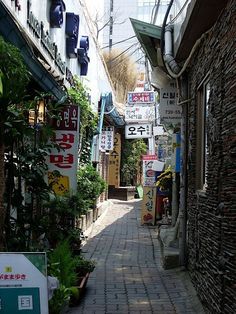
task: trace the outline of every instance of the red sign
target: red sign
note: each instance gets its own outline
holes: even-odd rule
[[[142,155],[142,160],[157,160],[157,155]]]
[[[78,106],[72,105],[66,105],[68,106],[64,106],[60,113],[59,112],[60,119],[56,120],[53,121],[53,125],[54,129],[59,130],[64,130],[77,131],[78,129],[78,115],[79,113],[78,108],[79,110]]]
[[[128,95],[128,103],[154,103],[155,101],[154,92],[150,91],[145,91],[147,92],[129,92]]]

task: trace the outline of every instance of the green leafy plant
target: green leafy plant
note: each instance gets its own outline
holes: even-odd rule
[[[92,109],[90,101],[89,92],[88,88],[80,81],[78,77],[74,77],[75,84],[72,88],[68,90],[69,99],[73,103],[79,105],[80,109],[80,133],[79,148],[79,152],[80,162],[84,164],[88,164],[90,160],[90,150],[93,136],[97,126],[97,121],[98,119],[96,113]]]
[[[168,167],[164,172],[160,174],[157,178],[156,186],[162,191],[169,191],[171,189],[172,181],[172,173],[171,166],[168,166]]]
[[[138,183],[140,174],[142,169],[141,162],[141,156],[146,153],[147,149],[147,146],[143,140],[125,140],[124,145],[121,164],[121,180],[124,185],[137,185]]]
[[[83,276],[87,273],[91,273],[94,269],[95,267],[95,261],[91,260],[89,260],[85,258],[81,255],[80,255],[76,257],[75,261],[76,265],[76,269],[77,277],[79,277]]]
[[[77,173],[78,191],[77,195],[79,200],[79,204],[83,209],[83,211],[87,211],[89,208],[93,208],[95,202],[102,192],[104,192],[107,187],[107,185],[105,181],[104,181],[96,170],[92,165],[85,165],[80,168]]]

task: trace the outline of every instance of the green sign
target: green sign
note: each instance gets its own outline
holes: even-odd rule
[[[36,314],[41,314],[40,309],[40,307],[39,288],[5,288],[0,289],[0,313],[3,314],[31,314],[29,313]]]

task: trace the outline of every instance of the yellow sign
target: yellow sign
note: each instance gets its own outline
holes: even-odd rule
[[[56,195],[63,195],[68,192],[69,192],[69,177],[67,176],[61,176],[63,175],[56,176],[52,173],[54,172],[48,172],[48,184],[52,186],[52,190],[54,191]]]
[[[12,272],[12,267],[10,266],[6,266],[4,270],[6,272]]]
[[[141,212],[141,224],[155,225],[155,216],[156,196],[156,187],[144,186],[143,191],[142,209]]]
[[[109,156],[109,177],[108,184],[117,187],[115,188],[119,187],[120,183],[120,170],[121,150],[121,135],[118,133],[116,133],[114,139],[114,147]]]

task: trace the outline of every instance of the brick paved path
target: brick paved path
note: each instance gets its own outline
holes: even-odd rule
[[[112,205],[103,216],[94,225],[89,235],[88,241],[83,248],[86,257],[96,261],[96,267],[93,273],[91,273],[87,284],[86,294],[78,307],[70,309],[67,313],[74,314],[78,313],[85,314],[112,314],[116,313],[125,314],[149,314],[153,313],[164,314],[170,314],[174,313],[183,314],[200,314],[204,313],[192,287],[190,283],[186,272],[179,270],[163,270],[160,265],[160,254],[156,231],[154,227],[140,226],[140,212],[141,202],[137,200],[125,202],[113,200]]]

